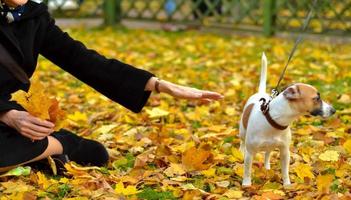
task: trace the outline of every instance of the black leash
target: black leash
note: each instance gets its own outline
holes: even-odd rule
[[[272,99],[280,94],[279,89],[278,89],[283,78],[285,74],[287,68],[297,48],[297,46],[301,43],[303,36],[302,38],[302,33],[305,32],[305,31],[308,26],[311,19],[313,15],[313,11],[317,4],[318,0],[314,0],[310,10],[305,20],[300,33],[299,34],[297,40],[296,40],[292,50],[289,55],[288,60],[281,74],[278,82],[276,86],[272,91],[271,95],[271,99]],[[269,104],[269,103],[270,102],[266,103]]]
[[[279,95],[279,87],[282,80],[284,76],[288,66],[298,46],[301,42],[303,37],[302,38],[302,33],[306,30],[312,17],[314,8],[315,8],[318,1],[319,0],[314,0],[310,10],[305,20],[297,39],[296,40],[294,45],[289,55],[288,60],[281,74],[277,84],[275,88],[273,89],[269,100],[267,101],[264,97],[259,100],[261,102],[261,106],[260,108],[262,112],[267,120],[271,125],[273,127],[280,130],[284,130],[289,126],[283,126],[279,124],[270,116],[269,111],[269,105],[273,98],[274,98]]]

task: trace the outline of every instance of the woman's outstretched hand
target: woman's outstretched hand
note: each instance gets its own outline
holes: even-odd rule
[[[54,131],[53,129],[55,125],[52,123],[48,121],[42,120],[29,114],[28,112],[15,110],[11,110],[4,113],[0,114],[0,121],[1,121],[11,127],[18,131],[20,134],[32,140],[41,140],[53,133]]]
[[[192,88],[179,85],[167,81],[161,80],[156,79],[158,78],[152,77],[148,82],[146,86],[145,90],[150,91],[155,91],[160,90],[157,92],[163,92],[168,94],[176,98],[192,100],[199,100],[206,103],[212,102],[214,100],[219,100],[223,98],[221,94],[214,92],[196,89],[197,88]]]

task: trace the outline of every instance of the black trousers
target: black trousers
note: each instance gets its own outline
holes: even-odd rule
[[[48,139],[46,138],[42,140],[32,142],[30,139],[23,136],[16,131],[16,130],[9,127],[5,123],[0,123],[0,168],[16,165],[29,161],[37,157],[43,153],[47,149],[48,143]],[[69,159],[83,165],[91,165],[100,166],[104,165],[108,162],[109,158],[108,152],[104,146],[100,143],[96,141],[87,139],[80,137],[73,133],[64,129],[60,130],[50,135],[54,137],[62,144],[63,148],[64,154],[67,154]]]

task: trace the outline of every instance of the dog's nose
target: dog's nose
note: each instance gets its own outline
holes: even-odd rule
[[[332,115],[336,113],[336,111],[332,106],[331,111],[331,113]]]

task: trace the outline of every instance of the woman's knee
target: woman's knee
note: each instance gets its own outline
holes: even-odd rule
[[[62,154],[63,152],[63,147],[61,143],[55,138],[51,136],[48,136],[48,146],[47,150],[49,150],[51,155],[53,155]]]

